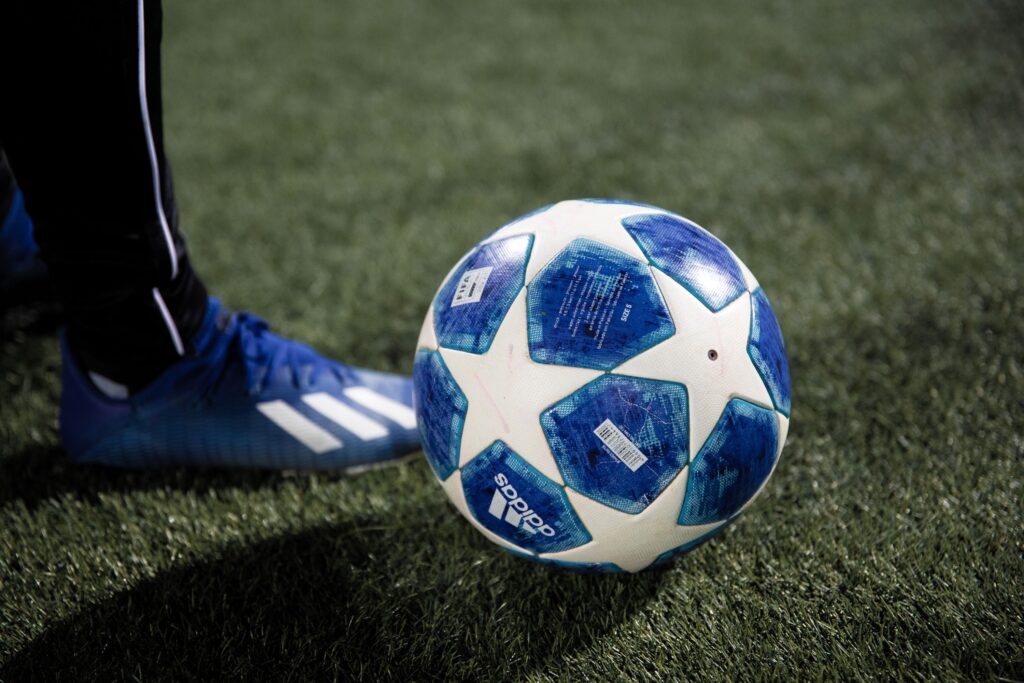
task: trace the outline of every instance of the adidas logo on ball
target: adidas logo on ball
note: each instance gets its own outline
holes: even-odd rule
[[[521,528],[531,534],[539,532],[546,536],[553,537],[556,531],[542,519],[517,492],[504,474],[500,473],[493,478],[498,487],[495,491],[488,512],[496,518],[502,519],[516,528]]]

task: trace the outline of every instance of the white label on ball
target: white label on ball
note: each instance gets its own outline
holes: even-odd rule
[[[487,266],[466,271],[460,279],[453,299],[451,305],[453,307],[479,302],[482,296],[484,288],[491,273],[494,267]]]
[[[607,419],[593,431],[603,443],[633,472],[637,471],[649,459],[608,419]]]

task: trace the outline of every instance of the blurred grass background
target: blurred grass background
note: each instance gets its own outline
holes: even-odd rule
[[[422,461],[358,477],[186,471],[131,473],[69,466],[60,451],[55,430],[59,359],[55,334],[39,325],[5,326],[0,356],[0,680],[225,678],[510,679],[1024,679],[1024,283],[1024,12],[1018,2],[602,2],[230,2],[213,0],[165,6],[164,65],[167,138],[185,227],[199,272],[228,304],[260,313],[282,331],[356,364],[408,371],[422,314],[445,271],[472,243],[513,216],[561,198],[602,196],[641,200],[681,212],[717,233],[748,264],[768,292],[785,333],[794,379],[794,419],[783,461],[759,502],[739,524],[665,571],[636,576],[587,577],[555,573],[501,553],[457,517]]]

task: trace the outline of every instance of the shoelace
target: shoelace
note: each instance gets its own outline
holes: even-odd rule
[[[236,315],[236,323],[231,342],[240,350],[245,370],[246,387],[251,396],[262,392],[268,378],[276,377],[281,366],[288,368],[293,386],[303,388],[313,384],[322,373],[331,373],[343,381],[354,379],[353,371],[343,364],[331,362],[303,344],[284,338],[272,333],[267,322],[255,315],[243,312]]]

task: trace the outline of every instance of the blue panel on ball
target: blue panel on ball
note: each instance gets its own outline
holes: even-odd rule
[[[720,310],[746,290],[745,280],[737,262],[724,244],[703,229],[679,217],[662,214],[641,214],[623,219],[622,223],[654,265],[687,289],[712,311]]]
[[[701,545],[707,541],[718,535],[723,531],[731,524],[731,520],[706,533],[694,540],[667,551],[658,556],[650,566],[651,567],[659,566],[678,556],[686,553]]]
[[[413,398],[422,445],[427,458],[439,479],[445,480],[458,468],[460,447],[468,400],[450,374],[439,352],[421,350],[416,353],[413,374],[414,389]]]
[[[440,346],[478,354],[487,351],[510,306],[524,285],[525,270],[533,239],[532,235],[520,235],[478,246],[441,288],[434,300],[434,321],[436,337]]]
[[[476,519],[485,527],[502,538],[522,548],[540,553],[564,551],[589,542],[591,537],[575,513],[562,487],[549,479],[533,467],[501,441],[497,441],[462,469],[462,481],[468,507]]]
[[[663,209],[649,204],[627,200],[623,200],[602,198],[585,198],[576,201],[581,201],[586,203],[614,205],[623,205],[632,206],[660,211],[664,211]]]
[[[769,476],[776,461],[778,441],[778,424],[775,412],[739,399],[732,399],[727,405],[715,428],[691,465],[686,493],[679,519],[681,525],[700,525],[726,520],[750,500]]]
[[[614,563],[581,563],[538,557],[533,557],[532,560],[560,569],[576,573],[591,574],[618,573],[622,573],[623,570]]]
[[[597,562],[589,563],[581,563],[554,559],[524,552],[509,550],[510,553],[519,557],[530,560],[537,563],[557,568],[576,573],[584,573],[588,574],[601,573],[621,573],[622,569],[613,563],[601,563]]]
[[[675,330],[671,317],[647,264],[592,240],[578,239],[572,242],[547,265],[528,286],[529,345],[531,356],[536,362],[609,370],[672,335]]]
[[[791,393],[788,360],[780,327],[768,300],[762,289],[758,288],[752,295],[751,325],[748,346],[748,353],[762,378],[771,396],[773,403],[777,410],[789,417],[791,409]]]
[[[540,214],[545,212],[553,206],[553,204],[548,204],[521,215],[513,219],[504,225],[503,225],[501,229],[507,228],[513,225]]]
[[[634,514],[641,512],[666,488],[688,462],[689,451],[687,390],[676,383],[612,375],[605,375],[586,385],[542,414],[541,423],[563,478],[570,487],[591,498],[623,512]]]

